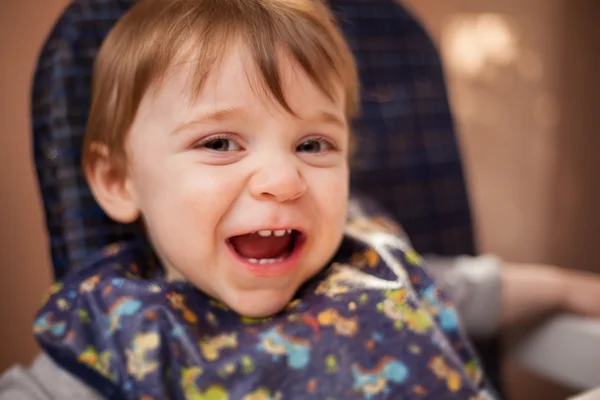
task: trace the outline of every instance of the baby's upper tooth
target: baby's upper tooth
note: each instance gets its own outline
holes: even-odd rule
[[[262,231],[258,231],[259,236],[264,237],[270,237],[273,232],[270,230],[260,230]]]
[[[286,230],[276,230],[275,229],[274,234],[276,237],[280,237],[284,236],[287,232]]]

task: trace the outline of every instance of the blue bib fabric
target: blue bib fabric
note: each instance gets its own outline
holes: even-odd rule
[[[302,287],[284,310],[270,318],[250,319],[241,316],[186,282],[165,282],[161,277],[161,270],[147,244],[137,241],[113,245],[88,260],[86,267],[69,275],[53,287],[34,323],[34,331],[41,346],[60,365],[110,399],[241,399],[245,400],[304,399],[366,400],[387,399],[491,399],[480,365],[460,326],[454,307],[420,266],[421,260],[408,244],[380,221],[359,217],[349,222],[343,242],[332,263]]]

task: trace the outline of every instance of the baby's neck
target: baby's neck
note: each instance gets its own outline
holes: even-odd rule
[[[180,272],[173,268],[171,268],[165,267],[165,273],[164,278],[167,282],[186,281],[188,280],[180,273]]]

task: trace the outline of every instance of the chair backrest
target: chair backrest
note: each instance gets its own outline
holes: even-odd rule
[[[443,255],[470,254],[474,251],[471,217],[460,157],[438,52],[421,25],[401,6],[391,0],[366,1],[352,0],[329,0],[357,59],[362,86],[362,115],[355,124],[359,147],[352,166],[352,188],[373,197],[400,221],[418,251]],[[44,45],[37,66],[32,97],[33,138],[36,167],[44,205],[55,276],[58,280],[71,268],[76,268],[85,256],[114,241],[126,240],[139,234],[135,225],[121,225],[110,220],[95,202],[80,169],[81,147],[88,115],[92,66],[100,45],[113,24],[134,4],[136,0],[75,0],[62,14]]]

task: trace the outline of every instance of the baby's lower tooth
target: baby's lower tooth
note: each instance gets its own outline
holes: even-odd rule
[[[284,261],[286,257],[282,256],[278,258],[261,259],[257,259],[249,258],[248,260],[250,263],[263,265],[267,264],[271,264]]]

